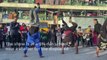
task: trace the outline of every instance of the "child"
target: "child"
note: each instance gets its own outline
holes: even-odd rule
[[[42,55],[42,51],[40,45],[40,36],[39,27],[31,26],[28,33],[27,34],[27,39],[25,48],[24,53],[25,54],[24,57],[27,57],[26,52],[27,54],[28,46],[33,43],[34,43],[36,48],[38,49],[38,51],[40,58],[44,57]]]

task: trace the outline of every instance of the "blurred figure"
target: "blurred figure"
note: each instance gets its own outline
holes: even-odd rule
[[[97,57],[99,57],[100,50],[106,50],[107,48],[107,19],[106,19],[103,24],[100,31],[98,38],[98,42],[96,50]]]
[[[27,38],[27,31],[28,33],[27,26],[24,24],[26,23],[22,23],[21,27],[20,25],[20,30],[22,39],[22,43],[25,43]]]
[[[30,11],[29,17],[30,15],[31,23],[35,23],[33,22],[39,23],[39,14],[38,16],[40,9],[40,4],[38,2],[36,7],[35,5],[33,10],[32,8]]]
[[[81,41],[83,46],[84,46],[83,35],[83,31],[81,27],[82,26],[79,26],[77,31],[78,37],[78,47],[79,45],[80,40]]]
[[[16,46],[17,48],[19,41],[20,43],[20,35],[19,30],[20,26],[18,22],[17,23],[17,19],[19,18],[15,17],[13,22],[10,23],[10,33],[12,41],[11,39],[11,41],[13,45],[14,50],[16,50]]]
[[[3,48],[3,28],[2,30],[3,27],[1,23],[0,26],[0,48]]]
[[[31,26],[27,34],[27,38],[26,45],[24,51],[24,57],[27,57],[26,53],[27,54],[28,48],[33,42],[35,46],[38,50],[38,52],[41,59],[43,57],[42,52],[42,50],[40,44],[40,36],[39,27]]]
[[[54,48],[55,45],[55,35],[56,37],[55,30],[53,28],[51,31],[51,43]]]
[[[72,46],[75,46],[76,50],[76,54],[78,54],[78,48],[77,37],[77,33],[76,29],[78,25],[77,23],[76,23],[71,20],[73,18],[70,17],[69,19],[70,27],[67,22],[62,19],[62,22],[64,26],[63,25],[64,31],[64,33],[62,35],[63,44],[62,45],[62,54],[64,54],[64,44],[68,42],[71,42]],[[72,26],[71,27],[71,25],[72,25]]]
[[[40,4],[38,3],[36,4],[38,5],[34,7],[34,16],[37,24],[38,22],[39,24],[39,14],[38,16],[40,9]]]
[[[9,48],[11,41],[10,30],[10,24],[8,24],[6,25],[7,29],[7,33],[6,35],[7,41],[7,45]]]
[[[57,46],[61,46],[61,37],[62,35],[59,27],[56,33],[57,39]]]
[[[41,35],[41,42],[44,47],[47,47],[48,40],[48,36],[46,31],[43,29],[42,28]]]
[[[85,32],[85,40],[86,46],[93,46],[92,33],[91,25],[90,27],[89,25]]]
[[[8,29],[6,25],[5,25],[3,29],[3,33],[4,33],[3,37],[4,41],[4,46],[7,47],[7,36],[6,38]]]
[[[101,25],[98,21],[99,20],[95,19],[93,20],[94,26],[94,35],[93,33],[94,37],[93,39],[95,39],[93,41],[95,46],[97,44],[98,40],[98,38],[97,38],[100,33]]]

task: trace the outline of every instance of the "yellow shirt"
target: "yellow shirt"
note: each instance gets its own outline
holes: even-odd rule
[[[85,33],[90,33],[91,29],[89,28],[88,27],[85,31]]]

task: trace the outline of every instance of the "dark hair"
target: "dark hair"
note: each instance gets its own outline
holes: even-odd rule
[[[77,27],[80,28],[81,28],[81,26]]]
[[[37,8],[37,6],[34,6],[34,8]]]
[[[96,19],[93,20],[96,21],[98,24],[98,20]]]
[[[37,5],[40,5],[40,3],[37,3]]]
[[[29,30],[30,35],[31,35],[39,31],[39,27],[33,26],[31,26]]]

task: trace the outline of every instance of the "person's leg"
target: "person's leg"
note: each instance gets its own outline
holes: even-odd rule
[[[15,43],[15,50],[17,48],[19,50],[20,38],[19,34],[17,35],[14,36],[15,41],[14,39]]]
[[[35,46],[38,50],[39,56],[42,58],[43,57],[42,52],[42,50],[39,42],[34,44],[36,45]]]
[[[79,45],[79,44],[81,37],[78,37],[77,39],[78,47]]]
[[[27,57],[27,54],[26,56],[28,49],[30,43],[27,43],[27,41],[25,46],[24,53],[24,57]]]
[[[59,46],[59,41],[57,36],[57,46]]]
[[[8,46],[6,44],[6,35],[4,35],[3,39],[4,37],[4,47]]]
[[[26,37],[26,33],[23,34],[23,38],[22,45],[24,43],[25,45]]]
[[[23,46],[27,45],[26,44],[27,36],[26,32],[24,35],[24,42],[23,40],[24,45]]]
[[[98,39],[97,45],[96,52],[97,57],[99,57],[99,55],[101,47],[102,44],[100,43],[102,43],[101,40],[102,39]]]
[[[78,54],[78,42],[76,40],[75,44],[76,54]]]
[[[22,38],[20,33],[17,35],[19,36],[18,39],[18,49],[21,48],[23,43]]]
[[[36,23],[40,24],[39,23],[39,17],[37,13],[36,19]]]
[[[93,46],[93,39],[91,37],[91,46]]]
[[[32,24],[34,22],[34,18],[32,18],[31,21]]]
[[[62,54],[64,54],[64,45],[66,44],[62,43]]]
[[[61,37],[59,40],[59,47],[61,44]]]
[[[16,48],[16,44],[15,35],[12,35],[12,42],[13,46],[12,46],[14,49],[15,52]]]
[[[0,41],[0,48],[2,48],[2,41]]]
[[[99,56],[100,48],[98,46],[96,49],[96,54],[98,58]]]
[[[84,40],[82,36],[81,39],[82,44],[83,48],[85,44],[85,38]]]

